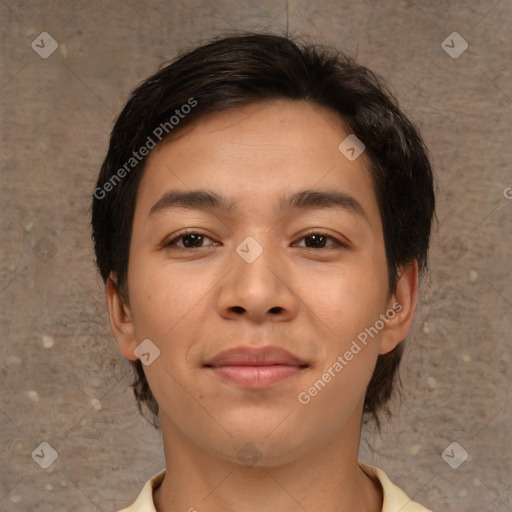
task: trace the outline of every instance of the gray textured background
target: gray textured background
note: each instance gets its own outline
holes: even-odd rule
[[[1,136],[0,239],[0,362],[1,384],[0,441],[0,511],[114,511],[132,502],[146,480],[164,466],[161,435],[138,414],[130,387],[131,369],[119,352],[109,328],[102,285],[94,267],[89,225],[91,194],[113,121],[133,88],[181,50],[212,36],[244,29],[308,36],[309,40],[337,45],[388,80],[403,109],[421,129],[437,172],[439,224],[433,244],[430,277],[423,287],[423,299],[401,372],[405,397],[381,435],[365,431],[360,458],[381,468],[413,498],[438,512],[512,512],[512,453],[511,247],[512,199],[511,146],[512,1],[291,1],[203,0],[162,2],[34,1],[0,1],[0,93]],[[440,455],[455,440],[470,454],[460,467],[452,469]],[[30,46],[46,30],[60,45],[51,56],[43,60]],[[455,30],[470,44],[467,50],[455,60],[440,45]],[[59,458],[47,469],[40,468],[31,454],[44,441],[56,450]]]

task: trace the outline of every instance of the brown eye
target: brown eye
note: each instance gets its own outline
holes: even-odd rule
[[[344,243],[332,236],[320,233],[311,233],[302,237],[301,240],[306,240],[305,246],[304,244],[303,247],[320,249],[339,246],[344,247],[348,247]],[[329,241],[333,242],[329,245],[327,245]]]
[[[316,248],[320,247],[324,248],[327,241],[327,237],[323,235],[319,234],[314,234],[303,238],[305,238],[305,240],[310,240],[310,244],[305,243],[307,247],[312,247]]]
[[[181,236],[180,238],[181,240],[182,238],[184,247],[190,248],[191,247],[196,247],[203,242],[205,238],[208,238],[202,235],[198,234],[186,234],[188,235]]]
[[[210,238],[203,234],[195,232],[187,232],[179,235],[168,242],[164,243],[164,247],[176,247],[181,249],[196,248],[200,248],[205,246],[203,244],[206,239],[212,241]],[[176,243],[182,240],[182,243]]]

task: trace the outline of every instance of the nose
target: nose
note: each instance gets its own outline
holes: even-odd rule
[[[286,255],[276,247],[272,246],[270,238],[265,238],[265,242],[256,244],[252,238],[252,244],[239,246],[238,252],[234,250],[227,264],[231,266],[231,270],[222,281],[217,303],[219,314],[227,319],[234,319],[245,318],[251,322],[260,324],[269,321],[288,321],[295,317],[298,310],[299,302],[294,290],[293,276],[289,267],[286,262]],[[254,259],[244,256],[243,249],[247,249],[246,254],[256,250],[262,253]]]

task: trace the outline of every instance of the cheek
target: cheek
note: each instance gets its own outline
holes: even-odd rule
[[[354,411],[362,406],[366,390],[372,374],[375,360],[372,354],[362,351],[345,364],[338,362],[340,366],[330,364],[313,380],[308,388],[304,389],[298,398],[307,413],[306,421],[317,422],[317,418],[322,418],[322,428],[331,430],[333,435],[341,430],[350,417],[359,417],[359,413],[354,416]]]
[[[134,327],[137,337],[153,338],[162,342],[179,327],[180,319],[184,318],[198,300],[197,281],[181,278],[176,271],[169,268],[158,268],[148,260],[143,262],[141,258],[134,258],[129,277],[129,288],[132,310]]]
[[[306,279],[302,279],[301,292],[303,300],[315,314],[319,322],[325,325],[330,335],[344,343],[349,342],[365,329],[373,325],[378,319],[386,302],[387,294],[387,276],[382,276],[372,265],[366,268],[343,270],[338,273],[332,272],[327,276],[321,277],[308,272]]]
[[[146,264],[134,259],[133,278],[129,285],[135,336],[139,342],[147,338],[157,345],[161,353],[161,361],[170,372],[181,375],[197,360],[198,341],[204,340],[208,333],[204,331],[205,327],[214,320],[212,311],[216,308],[212,302],[212,294],[222,274],[218,274],[210,267],[206,267],[201,270],[196,267],[185,271],[174,266],[159,262],[147,260]]]

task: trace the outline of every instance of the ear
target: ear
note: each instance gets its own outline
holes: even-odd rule
[[[138,359],[134,352],[137,345],[134,333],[131,311],[129,305],[125,303],[118,289],[117,282],[117,276],[112,271],[107,279],[105,290],[111,328],[119,348],[125,358],[131,360]]]
[[[416,259],[401,268],[395,292],[392,294],[388,303],[388,308],[385,314],[387,319],[382,334],[379,352],[381,354],[385,354],[391,351],[401,342],[405,339],[411,327],[417,302],[418,292],[418,265]]]

